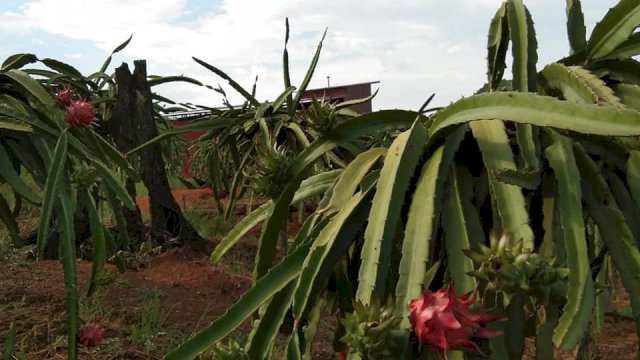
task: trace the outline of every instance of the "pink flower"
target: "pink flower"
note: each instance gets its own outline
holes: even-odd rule
[[[469,308],[476,300],[475,296],[468,300],[468,295],[456,296],[453,284],[452,285],[446,290],[442,289],[434,293],[428,290],[419,298],[410,303],[410,320],[419,342],[423,344],[428,344],[443,352],[451,349],[473,351],[480,351],[478,346],[472,338],[489,338],[500,336],[501,332],[489,330],[482,325],[500,319],[501,317],[485,313],[473,313]]]
[[[107,335],[106,331],[100,324],[94,323],[89,323],[82,326],[79,331],[79,337],[78,339],[80,344],[86,347],[92,347],[100,344],[104,339]]]
[[[69,122],[72,127],[83,126],[89,125],[94,121],[96,113],[95,109],[91,103],[83,100],[76,100],[78,101],[73,101],[67,106],[65,114],[65,120]]]

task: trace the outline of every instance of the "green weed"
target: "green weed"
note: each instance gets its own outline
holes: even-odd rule
[[[188,221],[196,228],[201,235],[208,238],[219,237],[225,235],[233,227],[233,223],[224,219],[224,216],[214,211],[190,210],[184,210],[183,214]]]
[[[4,231],[0,231],[0,260],[4,260],[6,258],[11,254],[14,249],[14,247],[12,242],[8,234]]]
[[[79,300],[79,315],[81,320],[85,323],[89,323],[97,321],[111,317],[112,311],[106,308],[103,303],[103,298],[101,293],[95,292],[92,297],[87,297],[86,294],[82,294]]]
[[[165,296],[162,291],[156,288],[143,288],[142,304],[139,321],[135,323],[131,326],[131,334],[129,338],[131,342],[151,351],[157,347],[154,341],[156,337],[163,334],[163,326],[166,319],[166,313],[162,307]]]
[[[119,287],[125,288],[129,288],[132,287],[128,279],[124,278],[119,278],[114,281],[114,284]]]

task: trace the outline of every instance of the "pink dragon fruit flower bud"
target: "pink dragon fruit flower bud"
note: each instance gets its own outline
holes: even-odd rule
[[[76,95],[72,90],[68,88],[64,88],[64,89],[57,93],[55,97],[55,101],[57,106],[61,108],[65,108],[70,105],[76,96]]]
[[[95,109],[91,103],[83,100],[77,100],[73,101],[67,106],[65,114],[65,120],[70,123],[72,127],[82,126],[86,126],[92,124],[95,119],[96,112]]]
[[[502,317],[491,314],[471,311],[470,307],[476,300],[475,296],[468,300],[469,295],[463,295],[459,297],[455,295],[454,284],[447,289],[442,289],[434,293],[428,290],[419,298],[410,303],[410,320],[420,344],[429,344],[441,352],[449,350],[481,351],[474,339],[490,338],[502,335],[502,333],[488,329],[482,326],[493,321],[502,319]]]
[[[79,336],[78,340],[80,344],[86,347],[91,347],[99,345],[107,337],[107,332],[104,327],[97,323],[89,323],[82,326],[79,330]]]

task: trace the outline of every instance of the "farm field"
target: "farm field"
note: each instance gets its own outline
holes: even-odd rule
[[[284,49],[276,58],[282,75],[278,94],[265,101],[253,86],[247,89],[224,70],[197,56],[189,60],[221,84],[214,87],[186,74],[160,76],[148,73],[146,60],[110,65],[130,45],[133,35],[113,49],[96,72],[85,74],[66,62],[29,53],[9,54],[0,67],[0,360],[42,359],[287,360],[463,360],[640,359],[640,31],[640,1],[618,0],[588,32],[580,0],[565,1],[567,48],[565,57],[543,64],[535,20],[523,0],[504,0],[489,22],[486,46],[486,77],[472,93],[443,107],[431,105],[434,93],[417,109],[373,109],[375,80],[334,87],[309,89],[323,50],[337,34],[322,31],[306,71],[299,74],[288,54],[317,33],[303,31],[302,39],[290,37],[290,19],[284,18]],[[159,84],[211,90],[223,100],[218,107],[171,100],[158,92]]]
[[[161,254],[142,255],[139,259],[132,259],[127,269],[121,273],[114,264],[108,265],[106,275],[95,298],[91,300],[82,299],[81,316],[82,322],[103,324],[107,331],[107,340],[98,347],[81,351],[78,359],[161,359],[164,352],[221,315],[251,286],[252,268],[260,230],[256,228],[217,265],[212,265],[207,257],[186,247],[175,248]],[[0,323],[14,322],[20,330],[18,334],[18,350],[28,359],[66,359],[65,336],[66,332],[64,299],[65,295],[61,263],[52,260],[37,262],[29,259],[27,248],[12,250],[0,263]],[[604,329],[597,335],[598,359],[635,359],[634,351],[637,347],[635,324],[631,318],[617,314],[614,310],[628,311],[629,305],[627,293],[621,289],[612,300],[612,312],[607,315]],[[172,192],[184,210],[210,210],[214,207],[210,189],[180,189]],[[319,337],[311,359],[338,359],[333,352],[332,334],[335,329],[335,318],[325,315],[325,333]],[[85,289],[91,274],[91,262],[84,260],[78,260],[79,287]],[[246,337],[250,330],[249,324],[245,322],[235,333],[238,338]],[[574,359],[575,352],[556,352],[555,359]],[[535,359],[533,342],[528,342],[525,359]],[[148,196],[136,199],[142,211],[148,210]],[[289,224],[290,235],[295,234],[300,225],[294,221]],[[145,329],[141,323],[145,317],[151,320]],[[213,244],[220,239],[211,238]]]
[[[187,247],[174,248],[162,253],[141,254],[126,261],[127,269],[121,273],[114,264],[108,264],[99,289],[92,299],[81,298],[80,315],[83,323],[100,323],[107,331],[107,338],[100,346],[79,352],[79,359],[161,359],[164,353],[217,318],[252,285],[252,268],[260,230],[256,228],[217,265],[212,265],[206,256]],[[15,323],[18,329],[17,350],[27,359],[65,359],[66,355],[65,293],[62,266],[57,260],[36,261],[28,255],[32,247],[26,248],[6,250],[0,264],[0,323]],[[172,192],[185,211],[192,211],[202,217],[198,223],[202,232],[215,231],[206,220],[216,216],[210,189],[179,189]],[[86,289],[93,268],[90,261],[78,260],[79,289]],[[327,328],[324,343],[318,343],[313,359],[329,359],[333,357],[330,334]],[[136,200],[144,215],[148,210],[148,196],[141,196]],[[237,330],[235,336],[242,338],[248,335],[250,327],[247,322]],[[300,225],[295,222],[290,222],[290,233],[294,235]],[[0,344],[6,339],[6,332],[0,334]],[[209,239],[213,245],[219,240],[219,236]],[[335,320],[327,316],[327,321],[335,326]]]

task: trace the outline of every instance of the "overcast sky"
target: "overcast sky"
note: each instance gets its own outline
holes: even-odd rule
[[[332,85],[377,81],[380,91],[374,102],[374,109],[387,108],[417,109],[431,93],[437,93],[433,104],[442,105],[471,94],[484,83],[486,70],[486,40],[489,23],[502,0],[380,0],[358,1],[318,0],[165,0],[145,1],[123,0],[0,0],[0,61],[13,53],[30,52],[41,58],[50,57],[69,63],[87,75],[97,71],[112,49],[133,34],[133,40],[125,50],[115,56],[109,72],[124,61],[147,59],[149,74],[166,75],[184,74],[214,86],[221,83],[233,103],[241,100],[225,82],[192,60],[192,55],[220,68],[249,90],[255,76],[259,75],[257,96],[260,101],[272,100],[283,90],[282,61],[286,16],[290,22],[289,54],[293,86],[301,82],[325,27],[328,31],[319,64],[311,84],[312,88],[326,86],[328,75]],[[568,47],[565,26],[565,0],[525,0],[535,22],[539,46],[539,67],[567,55]],[[191,85],[162,85],[155,90],[175,100],[214,106],[221,105],[221,97],[213,91]],[[582,0],[588,34],[616,0]]]

